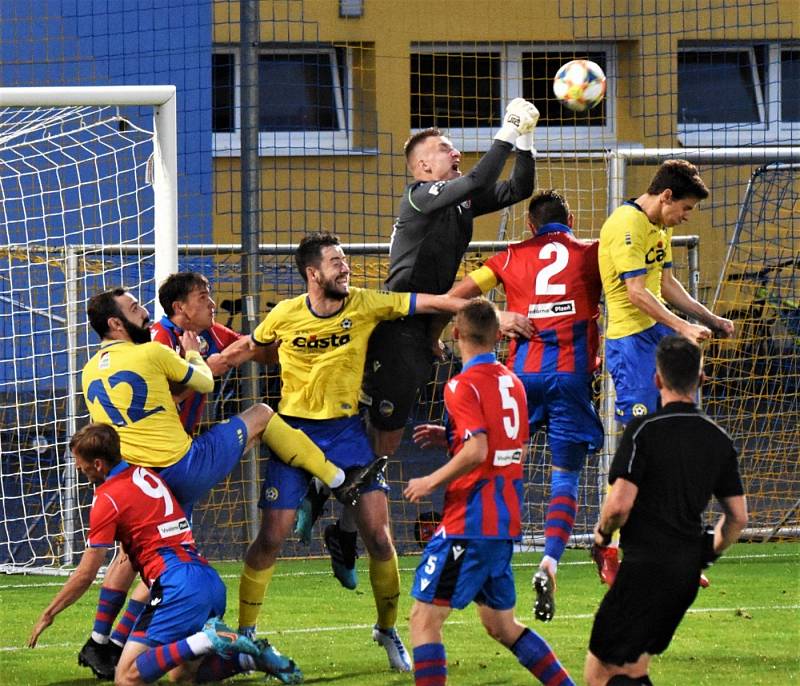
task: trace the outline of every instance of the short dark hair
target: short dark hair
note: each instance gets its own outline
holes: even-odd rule
[[[460,337],[475,345],[488,346],[494,346],[496,341],[500,323],[497,309],[493,303],[484,297],[478,297],[469,300],[457,313],[455,323],[459,330]]]
[[[305,236],[300,242],[295,253],[295,260],[297,268],[303,280],[307,283],[306,267],[311,266],[318,267],[321,262],[323,248],[329,246],[336,246],[340,245],[339,237],[334,234],[327,232],[315,232]]]
[[[159,288],[158,293],[159,302],[165,314],[171,318],[174,314],[173,303],[177,301],[184,302],[193,290],[203,288],[209,288],[209,282],[207,278],[198,272],[178,272],[168,276]]]
[[[115,298],[128,294],[127,289],[120,287],[117,287],[98,293],[91,297],[87,305],[87,313],[90,325],[101,339],[105,338],[110,329],[108,322],[109,318],[115,317],[125,319]]]
[[[78,452],[84,460],[91,461],[101,459],[112,467],[122,460],[119,435],[113,426],[100,423],[90,423],[79,430],[73,435],[69,443],[70,452]]]
[[[416,146],[428,138],[436,136],[442,136],[444,135],[441,130],[435,127],[432,127],[422,130],[409,137],[404,144],[403,149],[407,162]]]
[[[700,382],[700,378],[702,362],[702,352],[700,348],[688,339],[679,334],[665,336],[659,343],[656,350],[656,366],[665,387],[674,392],[684,394],[691,394],[695,392]]]
[[[677,200],[689,197],[696,198],[701,201],[708,197],[709,191],[699,174],[697,167],[686,160],[678,159],[671,159],[663,162],[655,174],[646,192],[650,195],[658,195],[668,188],[672,191],[672,197]]]
[[[529,203],[528,210],[528,215],[531,223],[537,228],[549,223],[558,222],[556,223],[566,224],[570,213],[569,205],[565,197],[555,189],[547,189],[538,191],[533,195]]]

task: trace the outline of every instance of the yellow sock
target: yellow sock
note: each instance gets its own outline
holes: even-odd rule
[[[329,486],[337,486],[341,481],[334,483],[340,470],[336,465],[326,459],[325,455],[313,441],[301,431],[293,428],[286,423],[279,415],[275,414],[269,421],[263,434],[262,440],[280,460],[291,466],[300,468],[317,477]]]
[[[275,566],[273,565],[263,570],[256,570],[245,564],[240,580],[239,593],[239,628],[256,627],[266,590],[271,580]]]
[[[370,557],[369,564],[369,574],[377,611],[377,624],[380,629],[389,629],[396,625],[398,610],[398,603],[400,591],[400,578],[397,557],[395,553],[389,560],[380,561]]]

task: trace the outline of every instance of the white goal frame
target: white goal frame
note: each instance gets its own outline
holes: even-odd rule
[[[177,234],[178,212],[177,157],[177,98],[175,85],[138,85],[130,86],[22,87],[0,88],[0,107],[56,107],[89,106],[107,107],[140,106],[153,108],[153,139],[152,172],[154,234],[154,280],[157,285],[178,268],[178,247]],[[62,493],[64,505],[62,511],[70,515],[63,518],[64,544],[61,563],[65,565],[73,565],[75,553],[73,543],[75,528],[72,514],[77,504],[77,479],[72,455],[66,449]],[[68,391],[70,398],[67,420],[68,436],[76,431],[75,397],[79,393],[74,353],[68,357]],[[77,313],[75,309],[75,295],[68,286],[67,299],[67,337],[70,347],[74,349],[77,338]],[[58,569],[24,567],[26,572],[58,573]],[[20,568],[14,563],[0,566],[0,571],[15,571]],[[156,297],[155,310],[156,319],[162,315],[161,308]],[[75,256],[72,252],[67,259],[72,261]]]

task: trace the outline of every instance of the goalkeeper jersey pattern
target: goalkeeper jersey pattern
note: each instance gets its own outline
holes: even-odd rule
[[[480,433],[487,434],[488,451],[484,462],[470,472],[451,481],[446,488],[442,523],[437,532],[450,537],[519,539],[521,535],[521,506],[523,498],[523,458],[529,435],[526,395],[521,381],[494,357],[494,353],[484,353],[470,360],[459,374],[449,381],[445,387],[444,398],[447,415],[447,436],[451,455],[456,455],[473,436]]]
[[[624,279],[644,274],[646,287],[655,297],[661,300],[661,278],[663,269],[672,267],[672,256],[671,245],[672,229],[651,223],[642,208],[633,201],[627,201],[609,216],[600,231],[599,265],[606,301],[606,308],[608,320],[607,338],[614,339],[638,333],[653,326],[655,321],[630,302]]]
[[[191,355],[189,360],[183,359],[173,350],[157,342],[138,344],[126,341],[104,341],[98,351],[85,366],[82,373],[83,392],[92,421],[114,425],[119,433],[123,458],[132,464],[150,467],[167,467],[181,459],[191,447],[191,439],[182,426],[169,386],[169,381],[180,383],[202,393],[211,392],[214,384],[210,371],[197,353]],[[190,360],[203,364],[195,366]]]
[[[89,547],[113,547],[115,541],[120,541],[134,568],[149,587],[172,561],[208,563],[197,553],[189,521],[177,500],[160,477],[146,468],[127,465],[124,461],[114,467],[103,484],[97,488],[90,513],[88,543]]]
[[[493,256],[480,268],[470,275],[484,294],[501,282],[507,298],[507,310],[526,315],[535,331],[531,339],[511,339],[507,364],[516,374],[543,373],[592,373],[598,366],[599,333],[597,324],[602,287],[597,262],[598,246],[597,241],[587,242],[576,239],[567,226],[559,223],[542,225],[533,238],[509,246],[507,250]]]
[[[282,301],[275,306],[251,335],[257,344],[269,344],[277,340],[281,342],[278,352],[281,368],[282,396],[279,406],[280,414],[307,419],[328,419],[351,416],[357,413],[368,340],[378,321],[414,314],[416,295],[408,293],[392,293],[351,287],[341,309],[333,315],[323,317],[313,313],[306,294]]]

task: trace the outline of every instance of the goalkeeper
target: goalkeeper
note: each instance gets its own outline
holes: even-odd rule
[[[625,554],[615,581],[602,601],[594,620],[585,667],[585,681],[591,686],[651,683],[647,673],[651,655],[665,651],[684,615],[698,593],[698,574],[736,540],[747,522],[747,507],[732,439],[696,406],[695,401],[702,376],[702,354],[699,348],[683,336],[669,335],[658,344],[656,355],[656,382],[663,407],[651,415],[634,418],[625,430],[608,475],[612,488],[603,506],[595,532],[594,554],[609,544],[612,534],[621,527],[621,546]],[[723,512],[712,531],[703,532],[702,514],[714,494]]]
[[[389,273],[385,285],[388,291],[445,294],[452,286],[472,235],[474,218],[510,206],[530,196],[534,187],[535,165],[533,150],[533,132],[540,114],[533,104],[517,97],[508,104],[503,121],[489,150],[469,172],[462,174],[460,152],[439,129],[429,128],[415,134],[403,145],[407,166],[413,179],[403,193],[391,238]],[[368,347],[361,401],[365,408],[375,455],[392,456],[397,449],[418,390],[431,379],[433,361],[439,356],[439,335],[449,318],[435,315],[418,315],[380,323],[372,334]],[[355,587],[355,526],[346,519],[326,529],[325,539],[330,550],[342,552],[333,560],[336,577],[349,588]],[[517,145],[513,170],[508,180],[498,181],[503,167]]]

